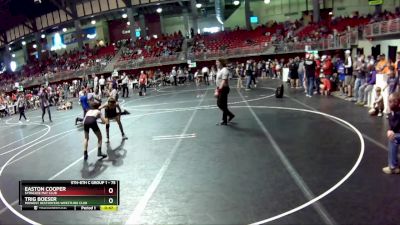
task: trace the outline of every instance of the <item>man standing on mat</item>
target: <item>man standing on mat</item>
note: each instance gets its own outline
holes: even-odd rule
[[[146,94],[147,78],[147,75],[143,72],[145,71],[141,71],[140,78],[139,76],[139,81],[140,91],[143,95],[144,97]]]
[[[43,86],[41,89],[39,94],[41,107],[42,111],[42,122],[44,122],[44,116],[46,112],[46,108],[49,116],[49,121],[52,122],[50,110],[49,95],[47,90],[48,89]]]
[[[99,80],[99,84],[102,98],[103,96],[104,98],[105,93],[105,89],[106,79],[105,81],[103,74]]]
[[[216,83],[217,87],[215,91],[215,95],[217,98],[217,105],[223,112],[222,121],[217,125],[227,125],[227,122],[229,122],[236,116],[231,112],[229,111],[228,106],[228,95],[230,90],[228,80],[229,76],[229,72],[227,68],[226,67],[226,62],[224,59],[220,59],[216,61],[216,65],[218,70],[216,79]]]
[[[106,143],[109,143],[109,134],[110,120],[116,120],[116,122],[117,122],[122,135],[122,139],[124,140],[128,139],[127,138],[124,133],[123,128],[120,117],[121,117],[122,110],[121,109],[118,102],[113,98],[109,98],[108,102],[104,105],[99,108],[100,110],[104,108],[105,110],[105,117],[106,131],[107,139]],[[118,113],[117,111],[118,108]]]
[[[17,101],[17,104],[20,115],[19,120],[20,123],[22,123],[21,120],[22,117],[24,117],[25,121],[29,122],[29,119],[26,118],[25,113],[25,109],[27,104],[24,94],[22,93],[19,97]]]
[[[129,92],[128,85],[129,79],[128,75],[124,72],[123,73],[122,82],[122,86],[123,92],[122,97],[125,98],[125,92],[126,94],[126,98],[130,97],[129,96]]]

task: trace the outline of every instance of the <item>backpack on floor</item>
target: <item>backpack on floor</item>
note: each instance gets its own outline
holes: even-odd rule
[[[276,98],[282,98],[284,93],[284,86],[283,84],[281,85],[276,88],[275,95]]]

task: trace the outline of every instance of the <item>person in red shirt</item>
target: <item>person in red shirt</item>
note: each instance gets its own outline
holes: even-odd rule
[[[320,87],[322,94],[322,95],[326,95],[326,96],[330,95],[330,94],[332,90],[332,86],[331,82],[329,78],[322,74],[320,78],[321,79],[321,83]]]
[[[143,72],[145,71],[141,71],[141,73],[139,79],[140,92],[138,93],[143,93],[144,97],[146,95],[146,91],[147,79],[147,75]],[[144,91],[144,92],[141,91],[145,90]]]
[[[331,57],[329,56],[325,56],[325,54],[322,58],[322,71],[325,76],[325,77],[329,79],[332,76],[333,72],[333,64],[331,60]]]

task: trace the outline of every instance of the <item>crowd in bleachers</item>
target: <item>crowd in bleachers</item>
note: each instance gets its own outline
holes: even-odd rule
[[[127,42],[126,45],[127,48],[124,48],[121,56],[120,61],[133,60],[141,59],[158,57],[174,55],[177,53],[182,51],[182,44],[184,39],[180,31],[170,35],[163,35],[160,37],[148,37],[141,39],[137,39],[134,43],[132,48],[131,43]]]
[[[91,48],[87,45],[81,50],[83,51],[73,50],[68,52],[66,51],[62,54],[58,54],[54,52],[50,52],[42,57],[41,59],[34,59],[24,66],[18,71],[12,73],[8,72],[2,74],[2,78],[0,81],[0,85],[10,91],[15,82],[19,82],[26,79],[31,80],[40,77],[44,77],[46,80],[56,73],[66,71],[75,71],[90,68],[97,66],[106,66],[114,56],[116,51],[115,47],[111,45],[103,47],[97,47]]]

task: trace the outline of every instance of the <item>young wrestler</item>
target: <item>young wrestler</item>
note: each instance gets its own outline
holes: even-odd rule
[[[122,135],[122,139],[124,140],[127,139],[127,138],[124,133],[123,128],[120,117],[122,112],[118,102],[113,98],[109,98],[108,102],[99,108],[100,110],[104,108],[105,110],[105,117],[106,131],[107,139],[106,143],[109,143],[109,134],[110,120],[111,120],[115,119],[118,124],[120,130]],[[117,111],[118,108],[118,113]]]
[[[91,128],[97,137],[98,141],[98,153],[97,155],[102,159],[106,157],[107,157],[107,155],[102,153],[101,149],[102,143],[102,135],[97,123],[97,119],[100,118],[104,124],[106,122],[105,118],[102,115],[100,109],[99,111],[100,103],[96,102],[92,102],[91,107],[91,109],[87,111],[83,121],[84,127],[84,160],[87,160],[88,156],[87,147],[88,149],[89,132]]]

